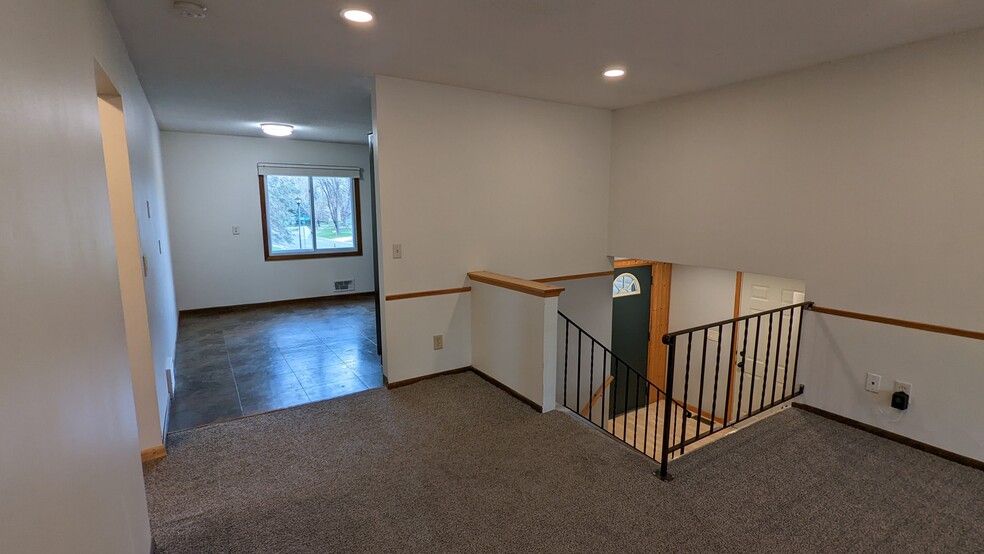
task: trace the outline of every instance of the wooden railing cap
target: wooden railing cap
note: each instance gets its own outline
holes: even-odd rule
[[[559,296],[565,289],[561,287],[505,275],[487,271],[479,271],[477,272],[469,272],[468,277],[474,281],[504,288],[544,298]]]

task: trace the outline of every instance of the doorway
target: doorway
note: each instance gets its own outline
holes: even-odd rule
[[[638,259],[616,259],[612,292],[612,352],[618,361],[614,362],[612,373],[615,379],[611,388],[611,417],[618,415],[656,401],[643,381],[643,377],[660,388],[665,386],[666,349],[660,338],[668,330],[669,299],[672,264]]]
[[[101,66],[95,63],[96,94],[110,209],[122,303],[124,324],[140,441],[142,449],[158,447],[162,444],[162,405],[166,403],[166,395],[161,402],[161,391],[167,391],[163,376],[155,372],[145,282],[147,271],[147,262],[143,252],[134,196],[127,140],[123,98]]]

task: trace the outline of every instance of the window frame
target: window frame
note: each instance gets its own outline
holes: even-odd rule
[[[353,234],[356,244],[356,250],[339,252],[325,251],[297,252],[286,254],[278,254],[272,253],[270,245],[269,226],[267,214],[267,203],[265,181],[266,174],[259,176],[260,205],[261,211],[264,257],[265,261],[281,261],[322,258],[363,256],[360,190],[360,178],[352,176],[354,201],[353,226]],[[311,201],[312,236],[317,234],[316,224],[317,216],[312,196]],[[309,189],[309,194],[313,195],[313,189]]]
[[[637,286],[635,291],[619,292],[613,291],[612,299],[640,295],[641,293],[641,284],[636,276],[630,272],[622,272],[615,277],[612,282],[613,284],[613,289],[619,288],[614,284],[620,279],[627,276],[631,278],[631,282],[635,282]]]

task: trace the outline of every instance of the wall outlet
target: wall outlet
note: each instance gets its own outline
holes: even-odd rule
[[[899,381],[895,381],[894,388],[894,392],[904,392],[911,397],[912,393],[912,384],[910,383]]]
[[[393,259],[401,259],[402,257],[402,244],[393,244],[392,251],[393,249],[392,255]]]
[[[232,226],[232,234],[235,235],[239,235],[240,233],[240,226],[236,225]]]
[[[876,374],[871,373],[867,373],[866,377],[866,381],[865,390],[869,392],[874,392],[876,393],[880,391],[881,376]]]
[[[439,350],[443,349],[443,335],[435,335],[433,338],[433,349],[435,350]]]

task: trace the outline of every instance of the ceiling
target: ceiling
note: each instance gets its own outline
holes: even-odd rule
[[[363,143],[371,127],[371,90],[375,73],[588,106],[613,109],[710,88],[941,35],[984,26],[984,2],[977,0],[358,0],[207,0],[208,17],[198,21],[173,14],[170,0],[108,0],[161,129],[262,137],[257,124],[268,121],[296,124],[296,139]],[[363,7],[376,13],[377,21],[363,28],[342,22],[338,14],[343,7]],[[610,65],[624,65],[629,73],[621,80],[605,80],[600,73]]]

